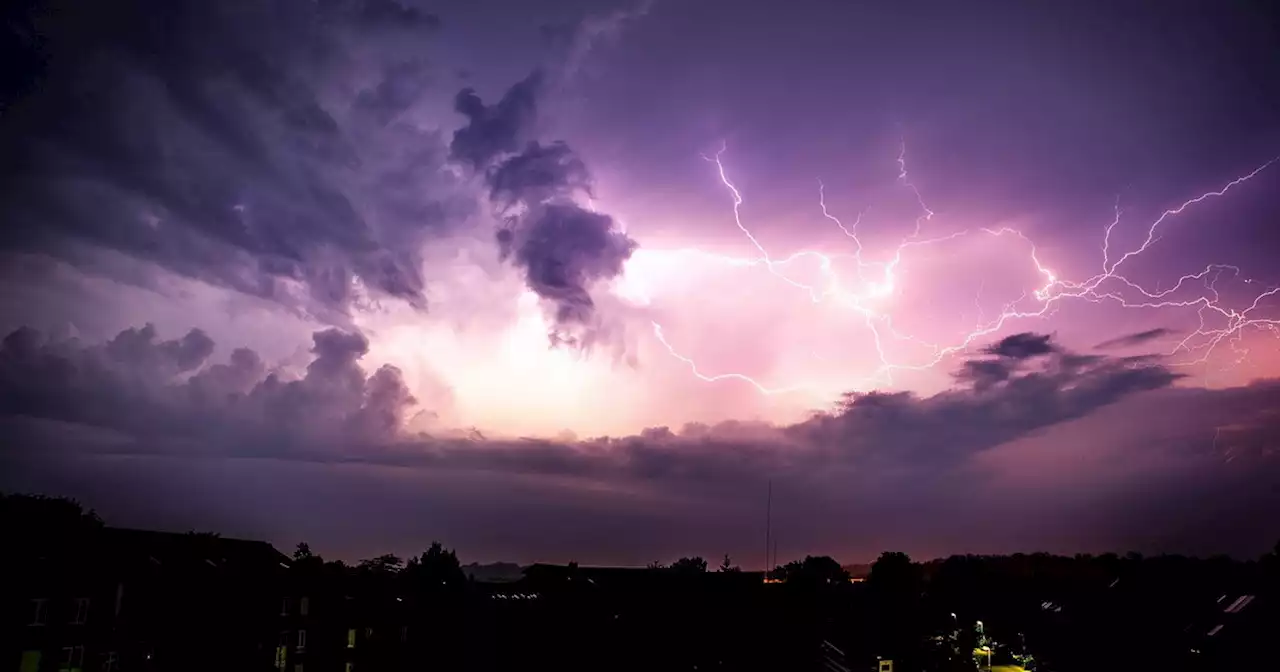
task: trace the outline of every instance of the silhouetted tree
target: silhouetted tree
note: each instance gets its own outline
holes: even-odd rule
[[[43,529],[58,529],[62,530],[83,529],[94,529],[102,527],[102,521],[92,509],[87,511],[76,499],[36,495],[14,494],[0,494],[0,524],[6,531],[27,528],[34,532]]]
[[[737,566],[732,564],[729,554],[725,554],[722,562],[718,569],[719,572],[739,572],[740,568]]]
[[[707,568],[707,563],[705,559],[697,556],[691,557],[683,557],[674,562],[670,568],[671,570],[686,573],[698,573],[705,572]]]
[[[297,570],[307,572],[311,572],[323,568],[326,564],[321,556],[312,552],[309,546],[306,542],[300,542],[297,545],[293,554],[293,567]]]
[[[922,570],[903,552],[883,552],[872,565],[867,584],[877,617],[877,647],[887,657],[891,657],[907,666],[908,659],[922,651],[922,642],[929,629],[929,619],[920,607],[922,580]]]
[[[785,566],[775,570],[775,574],[790,584],[809,585],[818,585],[848,583],[849,579],[849,574],[837,561],[828,556],[807,556],[802,560],[792,561]]]
[[[905,598],[918,593],[921,574],[918,568],[906,553],[886,551],[874,562],[867,583],[878,592],[888,596]]]
[[[56,548],[64,548],[76,544],[86,536],[102,528],[104,523],[93,510],[87,510],[75,499],[35,495],[13,494],[0,494],[0,543],[6,550],[18,553],[31,552],[41,555]]]
[[[393,554],[385,554],[377,557],[363,560],[358,564],[357,570],[377,575],[393,575],[399,572],[402,567],[402,559]]]
[[[1277,566],[1280,562],[1280,541],[1277,541],[1272,550],[1268,553],[1264,554],[1260,560],[1263,565]]]
[[[1263,555],[1260,560],[1259,565],[1262,572],[1263,580],[1269,583],[1272,590],[1280,589],[1280,541],[1278,541],[1271,552]]]
[[[652,570],[657,569],[665,569],[667,566],[659,561],[653,561],[647,564],[647,568]]]
[[[452,584],[457,585],[465,582],[465,576],[455,552],[451,549],[446,550],[440,542],[432,542],[429,548],[418,557],[411,559],[405,569],[405,574],[418,583],[429,586],[446,585]]]

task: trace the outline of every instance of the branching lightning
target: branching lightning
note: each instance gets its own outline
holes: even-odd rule
[[[734,266],[760,266],[788,285],[806,293],[813,302],[832,301],[859,314],[872,335],[880,362],[873,373],[862,381],[851,381],[849,387],[892,384],[894,372],[927,370],[972,346],[974,342],[998,332],[1012,321],[1046,317],[1063,301],[1111,302],[1125,308],[1195,308],[1200,325],[1175,344],[1168,355],[1192,354],[1178,364],[1200,363],[1226,343],[1240,363],[1249,354],[1240,341],[1246,329],[1267,330],[1280,337],[1280,319],[1260,316],[1267,298],[1280,295],[1280,286],[1260,290],[1247,308],[1239,310],[1224,305],[1216,284],[1225,274],[1253,286],[1258,282],[1240,277],[1240,268],[1213,262],[1197,273],[1183,275],[1170,289],[1150,289],[1118,272],[1125,263],[1148,252],[1158,241],[1161,225],[1206,200],[1222,197],[1272,166],[1280,157],[1271,160],[1215,190],[1203,193],[1161,213],[1148,227],[1142,244],[1112,259],[1112,233],[1121,224],[1122,210],[1117,198],[1112,221],[1104,228],[1101,245],[1101,272],[1080,282],[1062,279],[1040,261],[1035,243],[1019,230],[1007,227],[967,230],[932,238],[921,237],[936,214],[925,202],[920,190],[908,176],[905,141],[898,156],[898,182],[913,193],[920,210],[912,231],[881,261],[867,261],[865,247],[857,234],[863,212],[848,226],[828,209],[825,184],[818,182],[818,204],[822,217],[834,224],[852,243],[852,254],[832,255],[806,249],[781,258],[772,255],[743,221],[743,194],[731,180],[723,160],[724,148],[706,160],[714,164],[719,180],[731,195],[733,222],[759,253],[756,257],[742,258],[711,254],[696,249],[683,251],[707,256]],[[1027,260],[1044,281],[1039,287],[1004,306],[994,318],[985,319],[977,296],[978,323],[958,341],[947,345],[924,342],[895,328],[891,316],[877,307],[897,290],[896,275],[909,249],[938,244],[972,235],[1018,238],[1028,249]],[[668,340],[661,325],[654,323],[653,334],[672,356],[689,368],[696,377],[705,382],[736,381],[747,383],[766,396],[817,388],[807,383],[773,387],[740,372],[708,374],[692,359],[680,353]],[[893,362],[886,356],[884,344],[890,340],[921,345],[929,355],[916,362]],[[804,283],[786,273],[791,263],[804,258],[816,259],[821,275],[819,284]],[[834,258],[853,259],[857,283],[848,283],[837,273]],[[1196,283],[1204,290],[1193,298],[1174,299]],[[1209,327],[1209,319],[1217,320],[1219,326]]]

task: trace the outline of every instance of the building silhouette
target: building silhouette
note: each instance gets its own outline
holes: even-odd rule
[[[52,544],[36,544],[5,554],[4,633],[0,638],[0,659],[6,668],[22,672],[148,670],[270,670],[280,590],[289,567],[287,558],[265,542],[228,539],[208,534],[179,534],[104,527],[61,536]]]

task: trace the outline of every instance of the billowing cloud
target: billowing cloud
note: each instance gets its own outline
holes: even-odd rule
[[[296,373],[267,365],[251,350],[237,349],[215,363],[214,344],[199,331],[164,341],[149,327],[127,330],[102,345],[47,337],[27,328],[8,335],[0,348],[0,415],[12,439],[2,458],[16,469],[49,469],[78,459],[260,459],[343,468],[395,468],[424,478],[475,481],[482,490],[513,479],[540,493],[544,505],[594,494],[556,515],[592,517],[639,497],[667,515],[698,517],[699,506],[719,510],[773,480],[794,516],[834,506],[886,507],[910,484],[918,506],[957,509],[983,505],[998,492],[1019,487],[1017,481],[988,483],[989,494],[969,493],[966,505],[956,484],[993,479],[991,465],[1008,461],[1002,446],[1046,439],[1113,406],[1170,385],[1177,377],[1152,358],[1078,357],[1042,337],[1023,333],[992,345],[986,352],[1025,353],[1025,343],[1038,342],[1034,356],[1010,357],[1002,378],[977,383],[958,375],[956,388],[927,398],[899,392],[851,395],[831,411],[789,426],[744,422],[652,428],[633,436],[565,440],[488,437],[478,433],[426,435],[406,428],[406,420],[421,409],[393,366],[368,373],[359,364],[369,348],[364,336],[329,328],[314,334],[311,362]],[[1204,421],[1233,424],[1215,433],[1203,427],[1203,447],[1182,455],[1177,444],[1159,448],[1180,460],[1270,460],[1261,447],[1274,440],[1277,425],[1267,411],[1276,394],[1274,385],[1223,393],[1181,390],[1154,391],[1150,403],[1190,403],[1219,408]],[[792,522],[796,535],[813,535],[813,543],[829,544],[838,524]],[[1027,507],[1067,506],[1064,492],[1024,502]],[[1077,453],[1083,469],[1094,453],[1064,440],[1053,452]],[[472,494],[436,495],[442,507],[453,497],[480,507]],[[505,500],[482,505],[487,510],[515,506]],[[1034,451],[1022,451],[1017,460],[1035,460]],[[1129,448],[1146,457],[1152,448]]]
[[[124,331],[106,344],[90,346],[74,340],[47,339],[28,328],[12,333],[0,350],[2,413],[82,424],[129,433],[146,445],[203,443],[214,453],[224,450],[323,461],[360,461],[639,481],[760,479],[769,470],[788,466],[816,472],[835,465],[908,467],[915,474],[950,468],[992,448],[1054,424],[1078,418],[1136,393],[1168,386],[1177,377],[1154,361],[1098,358],[1082,366],[1070,354],[1054,350],[1056,360],[1038,368],[1010,367],[1000,381],[967,385],[924,399],[907,393],[850,395],[834,410],[790,426],[735,422],[688,426],[676,432],[660,426],[629,437],[604,437],[573,442],[432,438],[406,431],[403,424],[418,405],[394,367],[385,366],[369,376],[358,364],[369,348],[364,336],[332,329],[315,333],[312,361],[299,376],[268,368],[252,350],[235,349],[226,363],[208,364],[214,344],[198,330],[176,340],[159,341],[152,326]],[[1033,335],[1015,335],[996,345],[1006,349]],[[236,445],[218,445],[234,438]]]
[[[448,153],[434,125],[405,117],[421,99],[432,73],[418,46],[432,39],[438,20],[394,0],[281,0],[221,3],[130,0],[110,5],[74,2],[30,18],[30,31],[44,40],[27,46],[35,54],[57,54],[41,62],[40,84],[7,108],[0,140],[4,233],[0,248],[8,257],[18,253],[51,255],[89,271],[144,285],[150,280],[137,261],[243,293],[270,298],[317,313],[343,313],[363,297],[391,297],[424,307],[423,243],[455,227],[467,203],[451,196],[453,180],[443,168]]]
[[[409,418],[423,410],[393,366],[367,372],[361,365],[369,344],[363,336],[330,328],[314,334],[310,363],[297,371],[270,366],[251,350],[240,348],[219,359],[214,344],[198,330],[168,341],[144,326],[97,345],[18,329],[0,346],[0,420],[11,439],[0,459],[22,478],[65,478],[86,459],[110,471],[112,460],[162,460],[144,468],[178,474],[191,459],[235,467],[236,459],[267,460],[259,469],[294,473],[293,482],[327,482],[345,497],[385,500],[380,516],[414,519],[414,506],[429,506],[396,484],[404,477],[432,483],[431,508],[457,512],[441,522],[467,541],[467,520],[518,536],[529,525],[551,525],[609,519],[612,536],[640,537],[662,548],[701,543],[694,527],[715,527],[733,552],[755,531],[715,517],[752,515],[754,494],[773,481],[781,523],[805,550],[846,548],[837,540],[860,529],[882,544],[901,537],[919,545],[932,511],[991,543],[1012,543],[989,529],[993,518],[1018,527],[1001,498],[1017,496],[1029,517],[1101,502],[1133,499],[1131,492],[1111,482],[1133,483],[1161,501],[1225,464],[1269,465],[1276,432],[1274,383],[1221,392],[1167,387],[1178,377],[1152,358],[1080,357],[1040,336],[1020,333],[983,350],[990,353],[1037,353],[1022,357],[983,354],[958,370],[972,370],[974,361],[1003,361],[1000,378],[974,380],[958,374],[956,387],[926,398],[902,392],[849,395],[832,410],[791,425],[743,422],[651,428],[632,436],[573,439],[528,439],[446,431],[427,435],[406,426]],[[1209,424],[1177,428],[1178,442],[1132,435],[1141,425],[1111,418],[1136,403],[1171,412]],[[919,514],[898,511],[891,529],[875,524],[876,517],[833,518],[825,512],[856,506],[859,511],[895,510],[908,504]],[[1114,452],[1100,457],[1096,437],[1084,445],[1071,438],[1078,423],[1092,423],[1090,433],[1114,438]],[[1023,484],[1022,463],[1061,459],[1080,468],[1054,467]],[[543,551],[551,536],[522,547],[484,546],[499,557]],[[1221,493],[1222,481],[1195,483],[1197,497]],[[1060,486],[1044,473],[1061,475],[1071,487]],[[1243,491],[1254,492],[1258,472]],[[686,535],[672,520],[692,526]],[[1048,526],[1065,531],[1070,520]]]
[[[536,118],[537,100],[543,86],[544,76],[541,71],[534,71],[529,76],[510,87],[497,103],[487,106],[473,89],[462,89],[455,98],[455,110],[467,118],[467,125],[456,131],[450,144],[450,150],[454,158],[467,163],[474,169],[482,169],[488,166],[498,157],[517,150],[531,132]]]
[[[126,434],[139,446],[200,444],[213,453],[229,450],[234,454],[296,454],[300,451],[316,452],[397,440],[415,400],[395,367],[385,366],[367,375],[358,363],[370,345],[363,335],[330,329],[315,333],[311,362],[300,375],[269,368],[252,349],[234,349],[226,363],[209,363],[215,344],[199,329],[173,340],[158,340],[153,326],[123,331],[104,345],[86,345],[74,339],[48,339],[31,329],[21,329],[7,336],[0,347],[0,400],[5,415],[58,421]]]
[[[512,86],[497,103],[486,105],[470,88],[459,92],[454,107],[470,121],[455,133],[451,144],[451,156],[481,172],[504,224],[496,235],[502,257],[523,270],[528,287],[553,307],[551,314],[558,328],[551,334],[552,342],[580,345],[595,339],[602,328],[595,320],[596,303],[591,294],[593,285],[619,276],[638,244],[623,232],[611,216],[582,207],[575,198],[591,195],[591,176],[584,162],[562,140],[547,145],[531,139],[543,76],[539,70]]]
[[[491,200],[504,211],[510,211],[523,204],[548,202],[572,195],[576,192],[591,194],[591,177],[585,165],[566,143],[560,142],[543,145],[535,141],[528,144],[522,152],[509,158],[493,169],[487,179],[491,190]]]

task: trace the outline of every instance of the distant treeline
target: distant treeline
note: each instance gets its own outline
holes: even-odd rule
[[[1268,647],[1268,623],[1280,622],[1280,546],[1256,560],[1172,555],[1143,556],[1138,553],[1064,556],[1047,554],[966,555],[916,562],[902,552],[885,552],[870,566],[844,566],[827,556],[810,556],[778,566],[766,574],[741,571],[727,555],[714,567],[696,555],[634,569],[539,565],[462,565],[455,551],[436,541],[415,557],[384,554],[351,564],[323,559],[304,542],[296,545],[288,569],[304,585],[356,585],[380,594],[409,596],[426,590],[443,600],[450,594],[463,601],[487,598],[500,588],[481,587],[487,581],[512,582],[511,594],[540,596],[528,623],[538,623],[537,639],[555,637],[557,619],[571,619],[578,629],[605,628],[589,620],[599,614],[611,622],[621,614],[646,614],[632,628],[658,637],[687,616],[689,628],[702,633],[709,619],[721,618],[723,651],[742,641],[741,628],[768,627],[791,650],[808,650],[810,635],[841,652],[841,664],[852,669],[881,657],[899,661],[899,669],[973,670],[975,651],[986,653],[988,665],[1006,663],[1056,670],[1210,670],[1252,664]],[[7,554],[68,544],[105,526],[96,513],[67,498],[0,494],[0,525]]]

